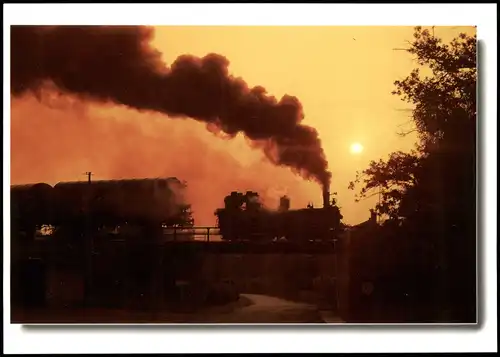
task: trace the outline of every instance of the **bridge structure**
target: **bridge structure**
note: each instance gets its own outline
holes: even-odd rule
[[[160,246],[170,247],[172,249],[184,247],[195,247],[209,251],[215,251],[219,249],[223,252],[238,251],[244,252],[246,251],[251,252],[257,250],[262,252],[268,250],[276,252],[282,250],[284,253],[292,251],[311,251],[319,254],[324,253],[332,253],[336,248],[338,239],[322,240],[312,240],[297,242],[291,241],[284,239],[275,239],[271,241],[261,241],[252,239],[231,241],[222,239],[219,228],[215,226],[195,226],[190,228],[180,227],[171,227],[165,228],[162,235],[153,239],[145,237],[134,241],[139,244],[154,244]],[[127,242],[127,238],[117,234],[115,237],[111,236],[108,242],[123,243]],[[90,236],[90,239],[94,240],[96,239]]]
[[[194,226],[192,227],[172,227],[164,228],[164,232],[163,234],[167,240],[176,241],[184,241],[188,240],[201,241],[208,242],[221,240],[220,231],[218,227],[214,226]]]
[[[50,305],[73,304],[92,296],[94,301],[105,301],[109,304],[122,304],[123,300],[138,299],[129,295],[140,295],[144,305],[161,307],[161,298],[164,294],[164,282],[172,278],[179,285],[201,281],[211,283],[226,282],[234,284],[241,293],[262,294],[321,305],[326,309],[339,311],[344,307],[343,286],[348,281],[341,240],[296,242],[280,240],[268,242],[246,241],[222,241],[218,228],[213,226],[196,226],[188,229],[181,227],[164,228],[163,239],[127,239],[117,234],[86,237],[92,242],[72,243],[70,238],[62,240],[49,235],[17,247],[17,261],[36,258],[45,266],[46,297]]]

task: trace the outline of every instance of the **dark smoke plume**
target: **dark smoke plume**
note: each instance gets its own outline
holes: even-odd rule
[[[186,55],[178,57],[169,69],[162,61],[160,53],[149,46],[154,30],[148,27],[82,26],[11,26],[11,93],[16,96],[29,91],[37,92],[45,83],[52,82],[62,91],[95,101],[117,103],[141,110],[150,110],[164,113],[171,117],[189,117],[206,123],[211,127],[215,126],[231,137],[241,132],[263,150],[268,158],[276,165],[288,166],[306,178],[314,179],[324,186],[329,186],[330,174],[327,169],[327,162],[317,132],[314,128],[301,124],[303,113],[301,104],[296,97],[284,96],[279,102],[261,87],[250,88],[242,79],[231,76],[228,71],[229,61],[219,54],[210,54],[202,58]]]

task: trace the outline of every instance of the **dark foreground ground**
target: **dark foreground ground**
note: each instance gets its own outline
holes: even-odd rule
[[[211,308],[195,313],[178,313],[151,311],[139,311],[104,309],[52,309],[26,310],[12,309],[11,322],[18,324],[43,324],[62,323],[79,324],[106,323],[135,323],[154,324],[163,323],[167,324],[174,323],[233,323],[238,324],[313,323],[342,322],[334,316],[322,313],[313,305],[294,302],[264,295],[241,294],[238,301],[227,305]]]

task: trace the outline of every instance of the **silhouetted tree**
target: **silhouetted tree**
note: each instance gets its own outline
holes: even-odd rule
[[[420,69],[414,69],[408,77],[395,83],[396,88],[393,93],[414,106],[412,115],[413,131],[418,132],[419,142],[416,149],[410,153],[397,152],[390,155],[388,161],[371,162],[369,168],[357,174],[355,181],[348,187],[353,190],[356,184],[362,184],[359,197],[366,197],[374,190],[381,191],[381,202],[376,208],[379,213],[387,214],[394,220],[402,220],[400,235],[416,237],[412,243],[415,251],[417,245],[426,247],[425,254],[432,257],[431,262],[439,268],[441,278],[440,285],[442,300],[455,309],[457,320],[475,321],[476,223],[475,187],[476,141],[476,37],[461,34],[448,44],[421,27],[416,27],[408,52],[416,57],[418,65],[427,67],[433,75],[422,76]]]
[[[172,218],[172,225],[176,226],[187,227],[192,227],[194,226],[194,222],[193,213],[191,207],[191,205],[181,205],[179,208],[179,214]]]
[[[404,195],[410,188],[416,184],[416,175],[419,163],[419,155],[415,152],[410,153],[396,152],[390,155],[388,161],[379,160],[378,162],[374,161],[371,162],[369,168],[357,174],[355,181],[350,183],[349,188],[354,190],[356,182],[365,184],[357,197],[364,198],[381,193],[381,202],[377,204],[376,209],[380,214],[385,214],[394,219],[400,218],[399,205]]]

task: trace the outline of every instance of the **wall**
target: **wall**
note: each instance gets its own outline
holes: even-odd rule
[[[337,271],[335,254],[266,253],[258,254],[212,254],[204,255],[200,272],[206,280],[213,282],[228,280],[233,281],[240,292],[245,293],[263,294],[318,304],[323,308],[337,308],[337,284],[336,279]]]
[[[105,297],[98,299],[111,305],[121,305],[124,297],[129,298],[130,292],[140,290],[153,299],[161,300],[163,294],[162,285],[170,278],[192,281],[202,281],[209,284],[229,280],[235,284],[239,292],[271,295],[292,300],[308,302],[325,309],[337,310],[339,304],[341,310],[346,308],[348,299],[346,295],[348,282],[347,259],[342,252],[337,255],[331,247],[313,247],[306,252],[300,247],[275,246],[271,248],[262,245],[251,248],[239,247],[235,244],[176,244],[159,246],[153,245],[133,245],[122,243],[111,243],[101,244],[95,243],[92,263],[93,283]],[[85,262],[82,246],[67,246],[51,247],[48,243],[45,249],[38,250],[39,255],[47,264],[47,294],[49,304],[77,304],[83,299],[83,277]],[[25,247],[16,252],[20,258],[30,250]],[[143,305],[152,305],[144,300]]]

